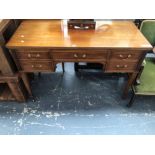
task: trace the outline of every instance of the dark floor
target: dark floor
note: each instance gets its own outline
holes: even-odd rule
[[[155,97],[141,96],[137,97],[132,108],[127,108],[126,105],[129,101],[131,94],[129,94],[128,100],[122,100],[121,97],[126,76],[122,74],[111,75],[103,74],[102,72],[83,70],[76,74],[74,71],[73,64],[66,62],[65,67],[66,72],[62,75],[61,66],[58,65],[57,73],[46,74],[42,74],[41,79],[35,76],[35,80],[32,83],[32,88],[35,98],[36,99],[29,99],[27,103],[21,104],[13,102],[0,102],[0,134],[57,134],[65,134],[69,135],[74,134],[78,135],[83,134],[121,134],[155,134]]]

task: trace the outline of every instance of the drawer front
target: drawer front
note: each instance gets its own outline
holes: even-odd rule
[[[143,52],[139,52],[129,51],[118,51],[116,52],[111,52],[110,60],[118,60],[127,61],[125,60],[129,61],[128,60],[134,61],[138,61],[141,57],[143,54]]]
[[[54,71],[54,66],[52,62],[48,61],[21,61],[20,64],[22,71],[29,72],[43,72],[46,71],[44,72],[49,71]]]
[[[52,54],[54,60],[59,61],[91,61],[91,60],[93,61],[98,59],[99,60],[106,60],[107,56],[107,52],[105,51],[94,51],[88,50],[90,51],[78,50],[65,50],[67,51],[60,50],[56,50],[58,51],[53,51]]]
[[[136,63],[132,62],[129,61],[129,62],[114,61],[112,62],[113,61],[109,62],[108,66],[107,64],[106,72],[131,72],[135,71],[138,63],[134,62]]]
[[[16,54],[17,59],[29,59],[27,60],[38,59],[36,60],[41,59],[48,59],[46,60],[50,59],[50,55],[48,51],[35,51],[29,50],[31,51],[25,50],[27,51],[17,51]]]

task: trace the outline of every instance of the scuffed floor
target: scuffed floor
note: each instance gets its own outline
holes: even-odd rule
[[[66,72],[63,76],[60,65],[58,65],[57,73],[46,74],[42,74],[41,78],[35,77],[35,79],[32,83],[32,87],[35,98],[33,99],[29,99],[27,103],[21,104],[13,102],[0,102],[0,134],[36,134],[53,134],[59,135],[65,134],[69,135],[73,134],[77,135],[84,134],[145,134],[155,134],[155,96],[143,97],[144,96],[137,97],[132,108],[127,108],[126,106],[131,96],[126,100],[121,99],[122,90],[125,79],[126,79],[124,75],[106,75],[100,72],[81,71],[75,75],[74,71],[73,64],[66,62],[65,67]]]

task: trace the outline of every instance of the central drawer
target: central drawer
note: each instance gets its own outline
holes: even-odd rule
[[[27,61],[25,59],[25,61],[23,60],[21,61],[20,62],[20,66],[22,71],[29,72],[43,72],[50,71],[54,71],[54,66],[52,62],[50,61],[29,61],[31,60]]]
[[[100,51],[88,50],[90,51],[84,50],[54,50],[53,49],[52,54],[54,61],[82,61],[80,62],[84,61],[83,62],[91,61],[106,60],[107,58],[107,51]]]

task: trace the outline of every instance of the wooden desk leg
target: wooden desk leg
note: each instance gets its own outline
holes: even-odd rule
[[[75,72],[78,72],[78,63],[74,63],[74,68]]]
[[[16,82],[8,82],[8,85],[12,93],[16,99],[17,101],[21,102],[25,102],[26,100],[24,95],[24,91],[23,93],[21,86],[20,88],[20,84],[17,80]]]
[[[62,66],[63,74],[65,72],[64,63],[65,62],[62,62]]]
[[[132,106],[136,96],[134,92],[133,93],[133,94],[128,104],[127,103],[127,107],[131,108],[130,107]]]
[[[25,73],[21,73],[21,77],[23,81],[28,92],[30,96],[32,96],[32,92],[29,80],[28,75]]]
[[[139,85],[140,83],[140,77],[144,69],[144,65],[143,64],[140,68],[139,73],[137,75],[136,80],[136,84]]]
[[[38,75],[39,78],[41,78],[41,72],[39,72]]]
[[[124,90],[122,98],[125,99],[127,97],[130,86],[132,85],[135,80],[137,76],[137,73],[131,73],[129,76],[129,78],[125,87]]]

